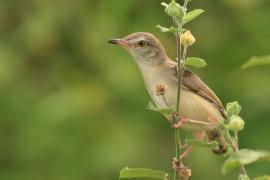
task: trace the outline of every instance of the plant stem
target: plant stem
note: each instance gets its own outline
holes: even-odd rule
[[[182,74],[183,67],[182,63],[181,52],[182,51],[181,48],[180,37],[182,33],[181,32],[176,34],[177,48],[177,84],[178,82],[177,87],[177,96],[176,113],[177,121],[179,121],[180,113],[180,107],[181,90]]]
[[[181,52],[180,35],[177,34],[176,36],[177,46],[177,61],[178,65],[177,76],[177,96],[176,113],[176,121],[178,122],[180,118],[180,105],[181,91],[182,73]],[[182,144],[181,145],[180,130],[181,129],[177,128],[175,130],[175,139],[176,151],[176,155],[177,159],[179,157],[181,152],[180,152]],[[182,159],[179,159],[180,163],[181,166],[182,164]],[[178,174],[177,179],[181,178],[180,177],[178,173],[176,174]]]
[[[183,60],[187,59],[186,58],[187,51],[188,47],[186,46],[184,46],[183,54],[182,59]],[[183,65],[185,65],[184,62]],[[184,70],[184,67],[183,68]]]
[[[180,26],[176,23],[176,19],[174,18],[173,17],[174,26],[178,28],[180,31],[180,33],[176,33],[175,35],[177,44],[177,55],[176,59],[177,63],[177,92],[176,115],[176,123],[180,122],[179,121],[180,115],[180,104],[181,88],[182,76],[182,72],[181,53],[181,46],[180,39],[182,26]],[[181,152],[180,152],[182,144],[181,145],[180,133],[178,128],[176,128],[175,131],[175,144],[176,150],[175,154],[177,159],[179,157]],[[179,179],[180,177],[179,175],[175,170],[175,174],[178,174],[177,176],[174,176],[174,180],[175,180],[175,178]],[[180,159],[179,158],[180,164],[182,164],[182,160]]]
[[[235,153],[237,153],[239,151],[238,134],[237,132],[234,132],[234,138],[232,137],[228,129],[226,133],[226,134],[229,141],[231,145],[234,152]],[[248,176],[248,174],[246,170],[244,165],[242,165],[240,166],[241,172],[242,174]]]
[[[176,56],[177,64],[177,91],[176,114],[176,121],[179,122],[180,118],[180,111],[181,95],[181,91],[182,77],[184,65],[184,61],[182,58],[182,50],[181,45],[180,38],[182,34],[182,24],[180,24],[176,23],[176,21],[175,17],[173,18],[174,26],[178,28],[179,32],[175,34],[176,38],[177,50],[177,58]],[[180,131],[177,127],[175,130],[175,136],[176,154],[176,159],[177,157],[178,159],[179,157],[180,166],[184,165],[183,164],[182,159],[180,159],[179,156],[180,158],[181,151],[180,153],[182,147],[180,135]],[[175,178],[179,179],[182,177],[175,171],[175,173],[174,180]],[[189,1],[190,0],[185,0],[184,5],[185,9],[186,8]],[[185,53],[183,57],[185,56],[186,52],[186,50],[185,49]]]
[[[177,171],[174,171],[174,180],[178,179],[177,178]]]
[[[181,142],[179,134],[179,129],[175,129],[174,134],[175,132],[175,156],[177,159],[180,155],[179,152],[180,154],[180,150],[179,148],[181,147]],[[178,179],[180,178],[179,173],[177,173],[176,169],[174,172],[174,180]],[[180,144],[180,147],[179,146]]]
[[[238,133],[236,132],[234,132],[235,146],[235,152],[238,152],[239,150],[238,135]],[[247,172],[244,166],[242,164],[240,168],[241,169],[241,173],[247,176],[248,176]]]
[[[184,7],[186,8],[189,1],[190,0],[185,0],[184,3]]]
[[[182,78],[183,66],[183,62],[181,56],[182,52],[180,40],[180,37],[182,33],[180,31],[180,33],[176,35],[177,47],[177,99],[176,110],[176,114],[177,122],[179,121],[180,117],[180,112],[181,94],[181,90]],[[181,143],[181,142],[179,134],[179,129],[176,129],[178,144],[178,149],[180,155]]]
[[[168,103],[164,95],[162,95],[164,101],[167,107],[169,107]]]

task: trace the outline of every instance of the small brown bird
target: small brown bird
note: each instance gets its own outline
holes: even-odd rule
[[[176,108],[177,82],[177,63],[171,60],[168,56],[165,50],[158,39],[149,33],[141,32],[137,32],[121,39],[115,39],[109,40],[109,43],[120,45],[131,54],[138,65],[144,79],[145,85],[153,101],[158,108]],[[207,134],[210,141],[217,141],[219,144],[219,149],[213,150],[216,154],[223,154],[226,150],[226,143],[220,129],[220,124],[222,120],[226,118],[225,110],[220,100],[210,88],[196,75],[189,70],[185,68],[182,78],[181,90],[180,113],[181,117],[178,125],[173,125],[176,127],[183,127],[183,129],[194,132],[198,138],[203,139],[205,134]],[[155,91],[159,85],[163,85],[164,94],[161,95]]]

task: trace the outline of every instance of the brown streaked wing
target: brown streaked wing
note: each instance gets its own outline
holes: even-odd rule
[[[226,115],[225,110],[220,100],[219,99],[211,89],[195,74],[189,70],[187,69],[185,69],[182,79],[182,88],[183,88],[197,94],[198,95],[212,103],[217,107],[224,118],[226,118]],[[171,68],[173,68],[175,71],[175,76],[177,79],[177,63],[174,63],[173,61]]]
[[[225,117],[226,117],[224,108],[220,100],[219,99],[211,89],[195,74],[189,70],[187,69],[186,69],[183,74],[182,81],[182,85],[191,91],[197,94],[214,104],[219,110],[225,119]]]

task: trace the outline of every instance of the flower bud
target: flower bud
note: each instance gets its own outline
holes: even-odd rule
[[[233,130],[234,132],[238,132],[244,129],[245,122],[244,121],[240,116],[234,115],[230,118],[229,127],[229,129]]]
[[[184,7],[180,6],[179,4],[174,1],[173,1],[165,8],[165,12],[170,16],[174,18],[177,18],[175,19],[179,22],[177,23],[181,23],[185,15],[185,12]]]
[[[187,47],[193,45],[196,41],[195,37],[192,35],[190,31],[187,31],[181,35],[180,40],[181,44],[185,47]]]
[[[155,88],[155,93],[157,96],[161,96],[165,94],[166,90],[166,85],[162,84],[157,84]]]
[[[229,103],[226,105],[227,116],[230,117],[233,115],[239,115],[240,111],[241,111],[241,107],[237,101]]]

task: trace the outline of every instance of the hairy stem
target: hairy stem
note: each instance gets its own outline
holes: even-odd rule
[[[182,76],[184,68],[184,60],[183,58],[186,54],[186,49],[184,53],[185,53],[183,57],[182,56],[182,49],[181,45],[180,38],[182,34],[182,24],[180,24],[176,23],[176,21],[175,17],[173,18],[174,26],[178,28],[179,31],[180,32],[175,34],[176,38],[177,50],[177,58],[176,56],[177,64],[177,91],[176,114],[176,122],[178,123],[180,119],[180,110],[181,96],[181,92]],[[178,157],[180,157],[182,145],[181,143],[180,132],[179,128],[176,128],[175,131],[175,137],[176,153],[176,157],[179,158],[180,166],[184,165],[183,164],[182,159]],[[174,179],[179,179],[181,178],[179,174],[175,171],[175,174]],[[184,7],[186,8],[189,1],[190,0],[185,0],[184,3]]]
[[[238,152],[239,150],[238,135],[238,133],[236,132],[234,132],[235,146],[235,150],[233,151]],[[248,176],[247,172],[244,166],[242,164],[240,168],[241,169],[241,173],[244,175]]]
[[[186,58],[187,51],[188,47],[186,46],[184,46],[183,54],[182,59],[184,61]],[[185,68],[184,65],[186,64],[183,63],[183,70]]]
[[[175,156],[177,159],[180,155],[181,141],[179,133],[179,129],[177,127],[177,130],[176,128],[174,132],[175,136]],[[174,180],[178,179],[177,180],[180,178],[179,173],[176,173],[179,171],[175,170],[174,173]],[[182,163],[181,161],[180,164]]]
[[[176,37],[177,45],[177,84],[178,82],[177,87],[177,96],[176,113],[177,121],[179,121],[180,114],[180,110],[181,94],[181,90],[182,76],[183,66],[183,62],[181,57],[182,51],[180,40],[180,37],[182,33],[177,33]]]
[[[229,139],[229,143],[231,144],[234,154],[235,153],[239,151],[238,134],[237,132],[234,132],[234,137],[232,137],[228,129],[226,134],[228,141]],[[244,165],[242,165],[240,166],[241,174],[248,176],[248,174],[246,170]]]
[[[168,103],[164,95],[162,95],[164,101],[167,107],[169,107]]]
[[[191,0],[185,0],[184,2],[184,6],[186,9],[188,2]]]
[[[176,35],[177,47],[177,67],[177,96],[176,113],[176,121],[178,122],[180,118],[180,109],[181,91],[182,74],[182,70],[181,53],[181,48],[180,39],[181,33],[177,33]],[[180,155],[181,145],[182,147],[180,136],[180,132],[179,128],[176,128],[175,130],[175,134],[176,152],[176,157],[178,158]],[[180,164],[183,164],[181,159],[178,160],[180,160]]]

